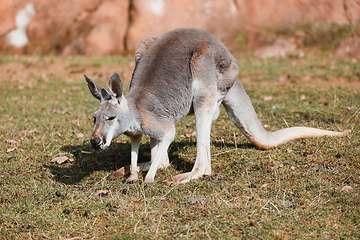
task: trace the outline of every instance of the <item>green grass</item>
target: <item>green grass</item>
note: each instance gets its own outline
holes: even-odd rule
[[[49,79],[44,79],[40,73],[30,76],[25,87],[19,87],[8,79],[1,79],[0,130],[0,239],[58,239],[62,238],[139,239],[166,239],[171,238],[202,239],[206,238],[219,239],[302,239],[358,239],[360,235],[360,149],[359,124],[360,90],[359,85],[345,86],[318,85],[301,81],[306,76],[323,79],[327,82],[335,82],[339,78],[344,78],[350,83],[357,83],[358,64],[351,61],[338,61],[306,54],[304,59],[294,59],[292,55],[283,59],[260,60],[246,56],[237,56],[242,70],[240,78],[249,78],[257,84],[245,84],[261,122],[271,131],[290,126],[307,126],[333,130],[353,129],[349,137],[309,139],[285,144],[272,150],[265,151],[255,148],[230,121],[222,108],[220,116],[212,125],[211,147],[213,175],[183,185],[166,187],[160,181],[191,169],[196,157],[195,137],[185,137],[195,130],[194,117],[187,117],[177,124],[177,136],[170,148],[169,153],[172,164],[167,170],[158,170],[154,184],[143,185],[140,181],[133,184],[125,184],[120,180],[106,181],[107,174],[130,163],[130,142],[124,135],[115,141],[109,149],[99,152],[92,151],[89,141],[92,131],[92,114],[98,107],[98,102],[91,96],[83,79],[70,81],[55,74]],[[104,64],[119,64],[120,70],[129,60],[115,57],[94,60],[78,57],[69,60],[71,66],[80,67],[85,64],[101,69]],[[25,64],[44,61],[44,58],[1,58],[2,63],[15,61]],[[64,155],[75,160],[59,165],[51,162],[52,158]],[[149,139],[141,146],[140,161],[149,160],[141,154],[149,151]],[[295,77],[295,81],[278,85],[279,79],[290,74]],[[99,196],[96,191],[107,189],[112,193],[106,196]],[[264,102],[264,96],[273,96],[273,101]],[[346,186],[351,186],[353,190],[348,192],[341,190]],[[350,69],[348,75],[340,69]],[[300,100],[300,95],[306,95],[306,100]],[[54,57],[54,62],[62,58]],[[106,84],[104,76],[102,85]]]
[[[353,24],[324,23],[318,22],[319,23],[309,22],[303,22],[290,25],[277,29],[269,29],[267,32],[270,34],[280,35],[287,38],[296,37],[301,37],[301,41],[297,44],[307,48],[316,47],[324,51],[331,51],[339,45],[340,41],[346,38],[356,35],[359,28],[359,23]]]

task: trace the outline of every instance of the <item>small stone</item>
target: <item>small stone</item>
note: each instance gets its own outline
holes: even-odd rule
[[[258,225],[255,221],[251,220],[249,222],[249,226],[252,227],[257,227]]]
[[[117,212],[117,208],[111,207],[109,210],[115,213]]]
[[[309,156],[310,155],[312,154],[308,152],[304,152],[303,155],[305,157]]]
[[[105,197],[109,194],[105,193],[102,192],[98,194],[100,195],[99,196],[101,197]]]
[[[63,212],[65,214],[70,214],[71,211],[68,209],[64,209]]]
[[[28,224],[29,225],[24,225],[24,228],[27,229],[27,230],[32,228],[32,226]]]
[[[83,216],[86,217],[90,216],[91,212],[88,210],[85,211]]]
[[[293,166],[290,167],[291,170],[295,170],[295,167]]]
[[[280,206],[287,207],[294,209],[296,209],[296,205],[290,201],[280,201],[279,204]]]
[[[338,159],[342,157],[342,154],[338,153],[334,156],[337,158],[338,158]]]

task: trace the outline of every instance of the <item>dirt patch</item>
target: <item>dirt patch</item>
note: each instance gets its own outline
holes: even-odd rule
[[[257,85],[265,85],[282,86],[294,84],[295,84],[314,85],[338,86],[351,87],[360,87],[360,81],[354,81],[346,79],[342,77],[334,77],[330,79],[327,80],[319,78],[309,78],[309,76],[305,76],[298,80],[294,80],[291,78],[286,78],[284,81],[282,77],[280,77],[278,82],[270,81],[252,81],[252,79],[247,77],[248,78],[239,78],[239,80],[242,84]]]
[[[44,58],[36,57],[26,57],[22,58],[14,58],[13,60],[0,62],[0,82],[11,82],[6,88],[12,88],[17,87],[21,88],[31,86],[33,78],[40,78],[45,81],[55,81],[59,79],[69,82],[78,82],[84,80],[84,73],[90,78],[97,81],[105,87],[109,78],[113,73],[118,73],[124,83],[129,83],[131,79],[134,68],[134,61],[130,60],[125,63],[116,63],[117,60],[112,61],[97,59],[89,59],[80,57],[80,60],[76,58],[72,59],[61,57],[48,57]],[[278,82],[270,81],[255,81],[250,77],[239,78],[240,82],[245,84],[276,85],[284,85],[298,83],[302,84],[323,85],[346,86],[351,86],[360,87],[360,76],[350,79],[334,76],[329,79],[316,78],[306,75],[296,79],[289,75],[279,76]],[[5,86],[0,86],[0,88],[5,88]]]
[[[101,63],[101,61],[96,62],[80,60],[81,61],[57,57],[53,58],[47,58],[44,60],[40,60],[36,57],[32,58],[26,58],[14,59],[14,61],[8,62],[4,62],[0,64],[0,82],[8,81],[12,83],[11,86],[14,87],[15,85],[24,86],[30,84],[32,78],[42,78],[45,82],[50,81],[56,81],[57,79],[61,79],[70,82],[84,81],[84,74],[93,79],[100,80],[105,84],[110,76],[115,73],[119,73],[119,74],[124,82],[130,82],[131,77],[134,67],[134,63],[132,62],[117,65],[113,63],[109,64]]]

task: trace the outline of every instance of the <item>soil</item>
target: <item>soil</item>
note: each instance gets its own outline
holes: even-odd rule
[[[11,62],[4,62],[0,63],[0,83],[4,82],[10,82],[11,84],[6,86],[0,84],[0,88],[12,88],[17,87],[21,89],[32,84],[32,79],[41,77],[45,81],[53,81],[57,79],[64,79],[68,82],[78,82],[83,80],[85,74],[89,77],[100,82],[105,86],[109,77],[114,73],[119,73],[124,83],[129,83],[134,69],[134,62],[117,66],[114,64],[101,64],[101,66],[96,66],[96,64],[92,64],[88,61],[84,63],[80,63],[76,60],[59,57],[51,57],[39,60],[39,57],[29,57],[22,59],[22,57]],[[345,86],[349,86],[360,87],[360,81],[351,81],[345,78],[335,77],[326,80],[318,78],[310,78],[306,76],[296,81],[304,84],[322,85]],[[248,84],[284,85],[295,83],[292,79],[280,76],[280,80],[277,82],[269,82],[265,81],[257,82],[253,82],[251,78],[245,78],[239,79],[241,83]]]
[[[134,68],[134,64],[130,63],[126,65],[116,66],[113,64],[108,65],[102,64],[99,66],[94,66],[90,63],[80,63],[76,60],[69,59],[58,57],[51,58],[42,60],[38,60],[38,57],[30,58],[23,58],[16,59],[12,62],[6,62],[0,63],[0,83],[5,81],[13,83],[9,86],[13,89],[16,85],[20,88],[31,84],[31,79],[40,77],[45,81],[54,81],[57,79],[64,79],[68,82],[76,82],[84,80],[84,74],[95,80],[100,80],[106,83],[108,78],[115,72],[119,73],[124,82],[129,82]]]

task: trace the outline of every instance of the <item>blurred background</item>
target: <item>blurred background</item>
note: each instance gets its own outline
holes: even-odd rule
[[[133,54],[143,36],[148,35],[160,35],[172,29],[182,27],[192,27],[204,29],[214,34],[232,50],[239,47],[239,42],[247,49],[251,49],[258,57],[269,57],[286,54],[308,45],[330,45],[338,57],[349,56],[358,58],[360,54],[360,45],[358,24],[360,16],[360,0],[260,0],[184,0],[180,1],[172,0],[78,0],[74,1],[66,0],[62,1],[52,0],[0,0],[0,53],[13,55],[30,54],[53,54],[67,56],[77,55],[98,56]],[[276,38],[265,29],[271,29],[277,31]],[[341,35],[339,42],[334,42],[335,36]],[[245,33],[243,37],[239,37],[239,33]]]

